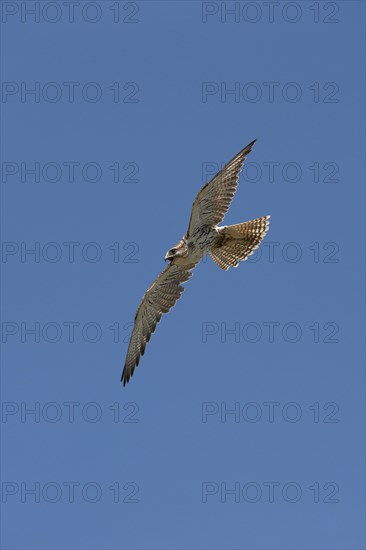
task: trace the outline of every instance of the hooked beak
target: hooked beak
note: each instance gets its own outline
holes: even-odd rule
[[[168,256],[170,255],[166,254],[164,259],[165,261],[165,262],[173,259],[173,256]]]

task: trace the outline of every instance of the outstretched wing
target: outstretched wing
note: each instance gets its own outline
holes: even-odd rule
[[[197,227],[204,225],[214,226],[219,223],[225,215],[230,205],[237,188],[239,176],[244,161],[247,155],[251,152],[252,148],[256,141],[255,139],[242,150],[219,172],[200,190],[193,204],[192,209],[187,236],[192,235]]]
[[[181,284],[189,279],[192,275],[191,270],[197,265],[193,263],[186,266],[180,266],[173,264],[169,264],[162,272],[146,292],[136,312],[134,326],[131,336],[124,367],[121,379],[124,385],[129,381],[139,363],[141,355],[144,354],[146,345],[160,320],[163,313],[169,312],[181,295],[185,288]]]

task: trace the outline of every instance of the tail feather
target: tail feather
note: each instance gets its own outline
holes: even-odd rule
[[[246,222],[230,226],[223,227],[221,232],[222,239],[217,245],[213,247],[209,253],[211,257],[220,268],[226,270],[230,267],[237,267],[240,261],[246,260],[258,247],[268,230],[269,226],[269,216],[265,216],[260,218]]]

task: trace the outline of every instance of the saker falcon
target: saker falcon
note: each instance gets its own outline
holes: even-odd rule
[[[256,139],[242,150],[200,190],[193,204],[188,230],[181,240],[165,254],[165,259],[169,264],[147,290],[137,310],[121,379],[124,385],[129,381],[140,361],[140,357],[144,354],[146,345],[160,320],[163,313],[169,312],[184,291],[182,284],[191,277],[193,269],[207,252],[217,265],[225,271],[230,267],[237,267],[240,261],[246,260],[260,244],[269,227],[269,216],[265,216],[249,221],[229,226],[218,226],[228,210],[237,188],[239,175],[246,157],[251,151]]]

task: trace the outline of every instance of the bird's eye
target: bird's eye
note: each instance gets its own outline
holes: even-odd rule
[[[170,254],[174,255],[176,252],[176,248],[172,248],[170,251]]]

